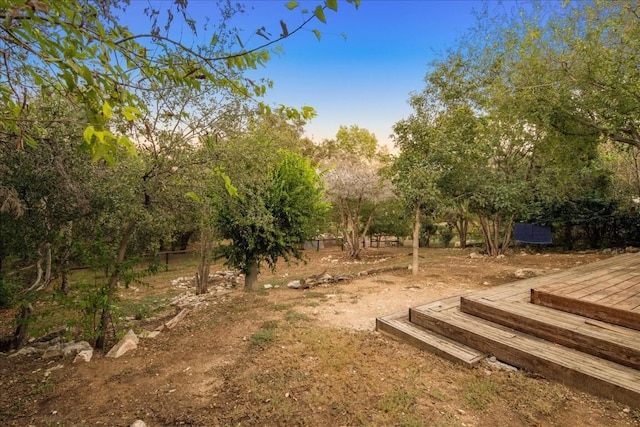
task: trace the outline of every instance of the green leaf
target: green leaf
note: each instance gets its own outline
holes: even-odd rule
[[[103,114],[105,118],[110,119],[112,116],[112,109],[108,102],[106,100],[103,104],[102,109]]]
[[[218,34],[214,34],[211,41],[211,46],[215,46],[217,44],[218,40]]]
[[[337,0],[325,0],[325,3],[326,7],[332,10],[337,12],[338,8],[338,4]]]
[[[124,108],[123,113],[122,113],[126,120],[131,121],[136,120],[141,114],[141,112],[137,107],[128,106]]]
[[[291,1],[287,3],[286,6],[289,10],[292,10],[298,7],[299,6],[299,2],[295,1]]]
[[[315,29],[311,31],[315,34],[316,37],[320,42],[321,38],[321,34],[319,30]]]
[[[322,6],[318,5],[314,11],[314,14],[321,22],[326,23],[326,18],[324,13],[324,9]]]
[[[308,120],[311,119],[317,115],[316,111],[313,107],[309,106],[303,106],[302,109],[302,117]]]
[[[83,137],[85,141],[89,144],[91,144],[92,140],[92,138],[95,132],[95,128],[93,126],[89,126],[84,130],[83,135]]]
[[[126,135],[121,135],[117,140],[118,147],[119,146],[124,147],[127,151],[128,154],[135,155],[136,153],[136,147]]]
[[[199,196],[195,193],[190,191],[185,194],[185,198],[186,197],[192,200],[197,203],[201,203],[201,200]]]

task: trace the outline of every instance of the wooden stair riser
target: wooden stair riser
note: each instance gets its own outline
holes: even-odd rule
[[[584,333],[574,327],[575,323],[571,323],[567,320],[563,323],[554,323],[546,319],[544,315],[535,316],[531,311],[535,312],[535,306],[530,308],[528,313],[518,313],[517,308],[518,304],[505,303],[501,304],[481,299],[468,298],[462,297],[460,303],[460,311],[528,334],[611,361],[640,370],[640,342],[634,342],[634,338],[630,337],[625,343],[623,335],[614,330],[604,331],[598,335]],[[616,336],[617,340],[612,340],[612,336]],[[561,316],[565,313],[557,313]]]
[[[602,397],[615,399],[623,403],[637,408],[640,407],[640,373],[630,368],[615,364],[574,350],[566,349],[533,337],[497,325],[493,326],[487,321],[460,313],[456,315],[442,315],[438,313],[423,313],[411,310],[411,320],[420,326],[483,352],[493,355],[499,360],[528,371],[538,373],[545,377]],[[599,369],[600,364],[608,364],[609,369]],[[609,374],[610,370],[616,374]],[[614,365],[619,368],[610,368]]]
[[[434,334],[424,330],[406,321],[401,320],[394,316],[376,319],[376,330],[383,332],[410,344],[419,349],[427,351],[437,355],[445,359],[462,365],[470,368],[475,366],[484,359],[486,355],[452,340]]]

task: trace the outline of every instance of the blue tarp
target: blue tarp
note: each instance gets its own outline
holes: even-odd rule
[[[550,226],[542,226],[534,224],[524,223],[516,223],[514,229],[514,235],[513,240],[518,242],[532,244],[552,244],[552,234]]]

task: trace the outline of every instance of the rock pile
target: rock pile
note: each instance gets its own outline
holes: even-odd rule
[[[210,288],[210,292],[222,292],[231,290],[242,284],[244,280],[244,275],[233,271],[217,271],[219,272],[210,273],[208,283]],[[195,288],[195,276],[187,276],[183,277],[179,277],[171,281],[171,286],[181,289],[190,289]]]
[[[357,277],[370,275],[405,269],[405,267],[397,266],[392,266],[390,267],[385,267],[368,270],[356,273],[331,275],[325,272],[318,275],[311,276],[305,279],[295,280],[288,283],[286,287],[294,289],[307,289],[319,286],[326,286],[330,284],[353,279]]]

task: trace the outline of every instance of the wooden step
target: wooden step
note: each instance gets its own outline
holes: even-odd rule
[[[596,303],[580,299],[568,297],[547,291],[543,288],[531,289],[531,302],[535,304],[583,316],[602,321],[634,329],[640,331],[640,294],[634,294],[633,298],[638,298],[637,303],[639,304],[632,307],[622,307],[610,306],[606,304]]]
[[[560,346],[540,338],[529,335],[453,309],[443,311],[410,309],[411,321],[429,330],[491,355],[502,361],[525,370],[543,375],[545,377],[602,397],[615,399],[625,404],[635,407],[640,407],[640,371],[572,349]]]
[[[429,331],[409,322],[408,317],[408,312],[404,312],[399,314],[382,317],[376,319],[376,329],[400,339],[420,349],[428,351],[453,362],[461,364],[468,367],[473,367],[486,358],[486,354],[447,338]]]
[[[627,366],[640,370],[640,332],[634,330],[525,302],[497,302],[471,295],[466,297],[461,297],[460,306],[461,311],[528,334],[618,363]]]

